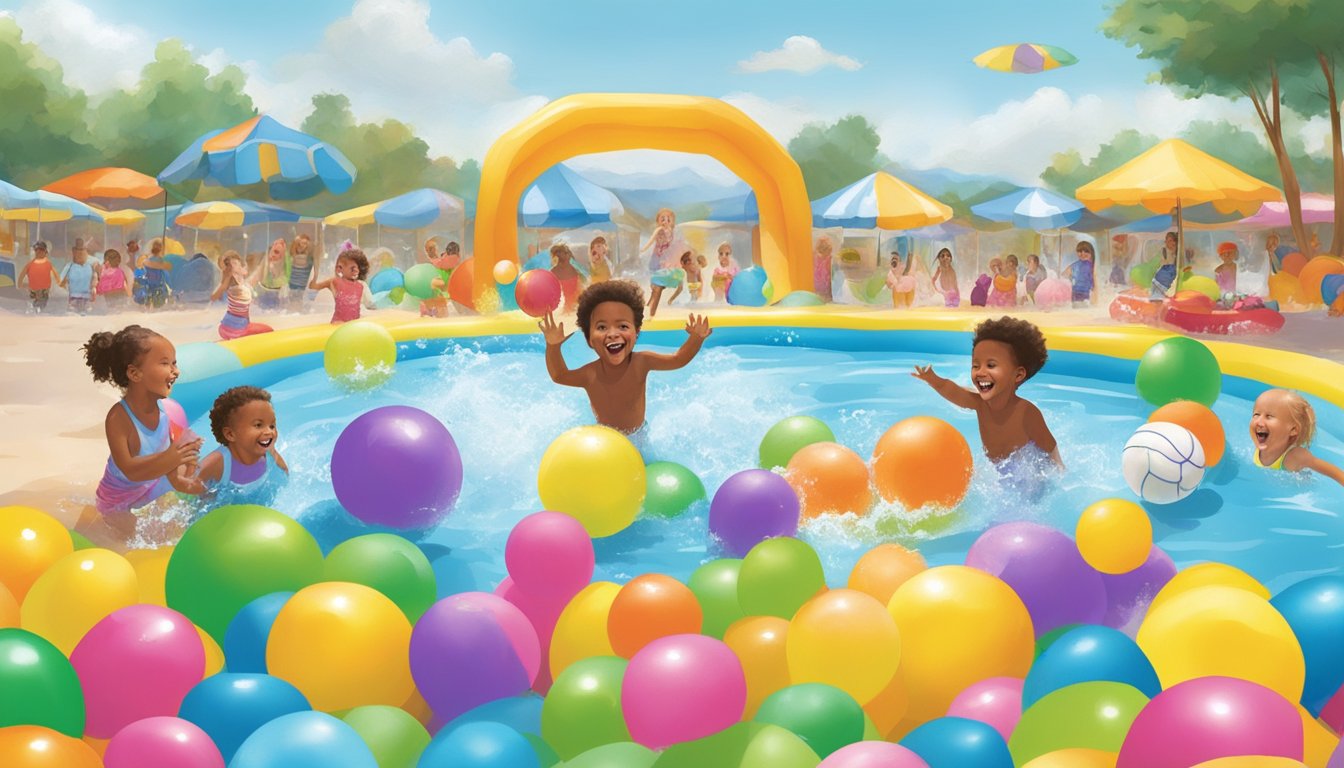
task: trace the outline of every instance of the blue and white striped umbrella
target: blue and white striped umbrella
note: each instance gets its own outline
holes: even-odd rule
[[[1066,228],[1078,222],[1083,216],[1086,207],[1078,201],[1042,188],[1031,187],[1020,189],[998,198],[970,207],[974,215],[996,222],[1009,222],[1019,229],[1038,231]]]
[[[610,222],[612,217],[621,215],[624,211],[622,204],[612,192],[588,180],[575,171],[559,163],[542,174],[526,190],[520,204],[521,223],[526,227],[541,228],[575,228],[594,224]]]
[[[910,230],[941,223],[952,218],[952,209],[918,189],[885,172],[876,172],[811,204],[814,224],[820,227],[837,227],[894,230]]]

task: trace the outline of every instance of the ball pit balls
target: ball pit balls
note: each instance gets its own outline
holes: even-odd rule
[[[778,422],[770,428],[762,439],[759,448],[759,466],[763,469],[772,469],[776,467],[787,467],[794,454],[805,446],[820,442],[834,442],[836,438],[829,426],[819,419],[809,416],[798,415],[786,418]]]
[[[750,616],[733,622],[723,635],[723,641],[738,657],[743,667],[747,686],[747,702],[743,717],[750,721],[767,697],[790,684],[790,675],[786,652],[786,644],[790,622],[776,616]]]
[[[1329,305],[1334,304],[1336,300],[1344,290],[1344,274],[1327,274],[1322,280],[1321,287],[1322,299],[1324,304]]]
[[[767,302],[765,291],[767,277],[764,268],[754,266],[741,271],[734,277],[729,285],[727,299],[729,305],[755,307],[764,306]]]
[[[1065,533],[1048,526],[1026,520],[992,526],[971,545],[964,563],[1000,579],[1013,589],[1030,613],[1033,628],[1038,636],[1063,625],[1078,623],[1097,623],[1103,618],[1106,605],[1105,588],[1099,574],[1086,564],[1073,541]]]
[[[1021,717],[1024,703],[1023,696],[1024,680],[1008,677],[994,677],[973,684],[962,691],[950,705],[948,711],[948,717],[961,717],[982,722],[993,727],[1007,742]]]
[[[989,725],[979,721],[956,717],[939,717],[922,724],[901,739],[901,744],[917,754],[931,766],[975,766],[979,768],[1011,768],[1014,764],[1007,745],[999,734]]]
[[[752,469],[739,472],[726,479],[716,492],[710,506],[709,530],[729,555],[741,557],[759,543],[772,537],[791,536],[796,533],[799,521],[799,503],[796,493],[783,477],[763,469]]]
[[[861,556],[852,570],[847,583],[848,588],[864,592],[886,605],[898,587],[911,577],[927,568],[926,560],[918,550],[912,550],[895,543],[887,542],[872,548]]]
[[[1033,295],[1035,305],[1043,309],[1051,309],[1066,306],[1070,303],[1072,296],[1072,284],[1068,281],[1058,278],[1047,278],[1038,285]]]
[[[1132,491],[1146,501],[1158,504],[1169,504],[1187,497],[1197,489],[1204,475],[1205,463],[1203,448],[1191,431],[1179,425],[1162,422],[1150,422],[1138,428],[1125,444],[1121,460],[1122,475]]]
[[[244,674],[230,672],[206,678],[192,688],[183,700],[178,716],[195,724],[208,734],[227,762],[252,732],[264,724],[281,716],[311,709],[306,699],[292,684],[275,677],[263,674]]]
[[[81,740],[40,726],[30,725],[16,725],[0,729],[0,756],[5,757],[4,768],[104,768],[104,763],[93,747]]]
[[[376,388],[386,382],[393,373],[397,354],[396,343],[391,333],[380,324],[367,320],[355,320],[339,326],[328,339],[324,347],[323,364],[328,375],[343,386],[353,390],[364,390]]]
[[[645,511],[657,517],[670,518],[680,516],[696,503],[706,500],[706,490],[703,483],[693,471],[682,465],[672,462],[660,461],[651,463],[646,466],[647,485],[644,506]]]
[[[661,637],[680,634],[699,634],[702,624],[702,610],[693,592],[685,585],[673,578],[662,574],[644,574],[636,577],[622,587],[611,606],[607,621],[607,632],[613,651],[619,656],[629,659],[651,642]]]
[[[514,261],[505,259],[496,263],[492,271],[492,274],[496,282],[500,285],[507,285],[513,283],[519,274],[518,264]]]
[[[1149,701],[1148,697],[1129,685],[1108,681],[1090,681],[1067,686],[1047,694],[1024,711],[1008,742],[1014,765],[1021,765],[1050,752],[1066,748],[1089,748],[1110,751],[1118,750],[1133,720]]]
[[[628,663],[626,659],[607,656],[593,656],[579,661],[565,669],[557,678],[541,705],[541,736],[556,752],[559,757],[566,760],[603,745],[631,741],[621,710],[621,689]]]
[[[102,619],[115,611],[135,604],[139,601],[138,580],[133,566],[122,556],[104,548],[73,552],[52,563],[33,584],[21,606],[20,626],[45,638],[67,655],[73,651],[81,639]]]
[[[1148,422],[1166,422],[1180,425],[1191,431],[1199,441],[1204,450],[1206,467],[1213,467],[1219,464],[1223,456],[1226,445],[1225,431],[1217,415],[1208,407],[1200,403],[1186,400],[1179,400],[1167,404],[1156,409],[1149,417]]]
[[[1135,380],[1139,395],[1154,405],[1161,406],[1176,400],[1189,400],[1209,406],[1213,405],[1221,390],[1221,372],[1217,359],[1205,345],[1193,339],[1178,336],[1162,340],[1150,347],[1141,357]]]
[[[740,575],[742,560],[734,558],[722,558],[705,563],[693,571],[687,583],[701,605],[703,616],[702,634],[722,639],[728,628],[745,615],[738,598],[738,583]]]
[[[784,536],[767,539],[754,546],[743,560],[739,571],[737,588],[739,604],[746,615],[769,615],[791,620],[800,607],[825,588],[824,571],[818,555],[810,545],[800,539]]]
[[[1298,275],[1301,287],[1301,294],[1306,303],[1315,305],[1323,303],[1322,286],[1324,278],[1328,275],[1344,273],[1344,260],[1330,256],[1316,256],[1306,263]]]
[[[572,516],[558,512],[542,511],[523,518],[511,531],[505,544],[505,564],[513,583],[527,595],[546,600],[568,600],[589,584],[593,574],[595,559],[592,541],[581,523]]]
[[[859,742],[863,738],[864,724],[864,713],[859,704],[844,691],[836,687],[820,683],[800,683],[781,689],[765,700],[757,714],[756,721],[780,726],[801,737],[819,757],[825,758],[842,747]]]
[[[1217,284],[1212,278],[1187,272],[1178,283],[1178,289],[1193,291],[1202,295],[1213,301],[1217,301],[1221,296],[1221,292]]]
[[[430,736],[423,725],[408,712],[398,707],[374,705],[355,707],[340,718],[357,733],[374,754],[380,768],[412,768],[430,741]]]
[[[712,735],[739,722],[745,706],[746,684],[742,667],[735,654],[721,641],[701,635],[682,634],[661,638],[645,646],[629,662],[622,682],[621,707],[633,741],[651,749],[658,749]]]
[[[1302,703],[1310,713],[1319,715],[1331,698],[1344,684],[1344,654],[1339,654],[1338,639],[1344,631],[1344,578],[1337,574],[1326,574],[1311,577],[1290,586],[1271,599],[1271,604],[1282,615],[1292,628],[1302,647],[1307,673]]]
[[[785,296],[778,302],[777,306],[782,307],[800,307],[823,306],[826,302],[822,297],[812,291],[800,290],[795,290]]]
[[[0,506],[0,582],[20,605],[33,584],[53,563],[74,551],[71,536],[60,522],[40,510],[25,506]]]
[[[1098,571],[1108,574],[1122,574],[1135,570],[1145,562],[1152,547],[1152,524],[1146,512],[1138,504],[1122,499],[1107,499],[1094,503],[1085,509],[1078,522],[1075,535],[1079,551],[1086,562]]]
[[[950,508],[960,503],[970,485],[973,462],[969,444],[956,429],[946,422],[933,417],[917,416],[895,423],[879,440],[874,450],[872,466],[873,481],[881,497],[889,502],[896,501],[908,509],[916,509],[928,505]]]
[[[646,474],[644,462],[639,452],[625,436],[613,429],[603,426],[582,426],[565,431],[551,443],[543,454],[537,473],[538,493],[543,506],[547,509],[571,515],[579,521],[593,538],[610,536],[627,528],[634,520],[643,503],[646,490]],[[602,483],[593,482],[593,467],[601,467]]]
[[[870,510],[873,500],[868,467],[862,458],[849,448],[834,442],[819,442],[806,446],[795,453],[788,463],[786,478],[799,497],[801,517],[812,518],[827,512],[865,514]]]
[[[1095,625],[1080,625],[1066,630],[1040,654],[1019,686],[1017,699],[1020,706],[1029,708],[1052,692],[1081,683],[1097,681],[1108,681],[1132,687],[1147,697],[1155,696],[1162,689],[1156,671],[1135,641],[1119,630]]]
[[[188,721],[172,716],[159,716],[139,720],[120,730],[108,743],[104,757],[104,768],[217,768],[221,768],[225,765],[219,750],[204,731]]]
[[[339,719],[323,712],[307,711],[284,715],[265,723],[251,733],[238,749],[229,763],[229,768],[379,768],[373,754],[354,729]]]
[[[409,406],[393,405],[368,410],[347,425],[338,438],[333,449],[331,465],[332,482],[336,497],[347,511],[363,522],[404,530],[421,530],[433,527],[451,512],[462,486],[462,461],[455,442],[448,430],[437,418],[422,410]]]
[[[560,307],[562,292],[559,280],[549,270],[533,269],[523,273],[518,277],[514,293],[515,300],[522,311],[532,317],[542,317]]]
[[[33,725],[42,726],[77,738],[84,733],[86,718],[84,696],[77,673],[65,655],[47,640],[31,632],[16,628],[0,629],[0,691],[8,692],[0,695],[0,729],[17,725]],[[15,691],[26,692],[21,696],[11,695]]]
[[[375,294],[392,291],[397,288],[405,288],[405,275],[401,270],[394,268],[385,268],[379,270],[370,278],[368,283],[370,291]]]
[[[860,704],[865,704],[877,696],[895,675],[900,658],[900,635],[895,622],[884,605],[865,593],[847,589],[833,589],[817,595],[802,606],[792,618],[788,630],[787,657],[790,680],[795,683],[824,683],[842,690]]]
[[[1282,271],[1268,276],[1268,291],[1270,299],[1284,305],[1302,304],[1306,303],[1303,297],[1302,287],[1299,279],[1295,275]]]

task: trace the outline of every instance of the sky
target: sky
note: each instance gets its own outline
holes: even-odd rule
[[[1077,148],[1086,159],[1119,130],[1132,127],[1166,138],[1194,120],[1226,120],[1260,132],[1250,105],[1215,97],[1187,100],[1148,80],[1156,67],[1098,30],[1108,11],[1100,0],[942,0],[840,0],[827,4],[789,0],[685,0],[676,4],[646,0],[444,0],[361,0],[333,2],[146,0],[0,0],[0,13],[14,16],[28,39],[62,64],[68,81],[93,95],[133,84],[161,38],[180,38],[213,70],[235,63],[248,73],[248,91],[260,109],[296,126],[308,112],[314,92],[346,93],[360,121],[393,117],[412,124],[435,152],[460,159],[481,157],[496,136],[552,99],[579,91],[684,93],[721,98],[746,112],[785,144],[806,124],[861,113],[877,127],[883,153],[906,166],[998,175],[1023,184],[1037,180],[1055,152]],[[1036,75],[1006,74],[977,68],[971,59],[988,48],[1021,41],[1061,46],[1079,58],[1077,65]],[[709,175],[728,173],[719,165],[672,153],[647,152],[588,161],[656,171],[684,162]],[[1327,134],[1322,119],[1299,126],[1311,149]]]

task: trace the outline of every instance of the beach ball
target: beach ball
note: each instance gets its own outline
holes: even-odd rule
[[[159,716],[139,720],[128,725],[116,733],[108,743],[103,757],[105,768],[224,768],[225,762],[219,750],[206,733],[190,722],[173,716]]]
[[[182,701],[177,715],[204,730],[227,762],[250,735],[263,725],[281,716],[311,709],[303,695],[292,685],[278,678],[262,674],[242,674],[229,672],[208,677],[193,687]]]
[[[767,302],[765,291],[767,276],[765,271],[762,267],[754,266],[741,271],[734,277],[729,285],[727,299],[730,305],[754,307],[764,306]]]
[[[308,711],[283,715],[262,725],[244,741],[228,764],[229,768],[379,768],[377,761],[368,747],[353,728],[335,717],[322,712]]]
[[[1270,603],[1286,620],[1301,645],[1306,667],[1306,680],[1301,702],[1312,715],[1318,715],[1344,683],[1344,655],[1340,651],[1340,641],[1344,636],[1344,578],[1337,574],[1325,574],[1307,578],[1288,587],[1271,599]]]
[[[628,659],[653,640],[670,635],[699,633],[702,625],[702,610],[693,592],[685,585],[671,577],[660,574],[643,574],[633,579],[621,588],[612,603],[607,622],[608,635],[613,649],[617,655]]]
[[[1307,266],[1308,260],[1305,255],[1297,251],[1293,251],[1283,255],[1281,259],[1281,272],[1294,277],[1299,277],[1303,269]]]
[[[1221,296],[1221,291],[1215,281],[1209,277],[1192,273],[1184,273],[1178,283],[1178,290],[1194,291],[1206,297],[1212,301],[1217,301]]]
[[[518,276],[514,292],[515,300],[522,311],[532,317],[542,317],[560,307],[562,296],[562,288],[559,280],[549,270],[531,269]]]
[[[703,483],[693,471],[682,465],[672,462],[659,461],[646,465],[646,492],[643,510],[657,517],[672,518],[681,515],[694,505],[706,499],[706,491]]]
[[[1123,574],[1100,574],[1106,590],[1107,608],[1102,624],[1109,627],[1123,629],[1131,634],[1136,631],[1138,622],[1147,611],[1152,600],[1177,573],[1177,569],[1171,557],[1155,544],[1150,550],[1144,563],[1134,570]]]
[[[31,725],[16,725],[7,727],[0,727],[0,754],[4,759],[4,768],[104,768],[103,761],[93,747],[81,740],[44,727]]]
[[[368,283],[371,292],[375,294],[392,291],[397,288],[405,288],[405,274],[398,268],[386,267],[379,270],[370,277]]]
[[[946,422],[933,417],[917,416],[896,423],[879,439],[873,453],[872,469],[873,481],[881,497],[889,502],[895,501],[912,510],[928,505],[955,507],[961,501],[969,487],[973,465],[969,444],[956,429]]]
[[[424,750],[430,742],[430,736],[425,727],[410,714],[401,708],[381,705],[369,705],[354,708],[342,716],[341,720],[355,731],[373,754],[380,768],[414,768]]]
[[[1135,641],[1120,631],[1103,626],[1078,626],[1067,631],[1041,653],[1028,672],[1019,697],[1022,706],[1029,707],[1054,691],[1083,682],[1105,681],[1126,684],[1148,697],[1156,695],[1161,689],[1156,671]]]
[[[885,605],[897,588],[911,577],[928,567],[920,551],[908,549],[899,544],[888,542],[874,547],[860,557],[850,574],[847,584],[848,588],[867,593]]]
[[[1162,422],[1150,422],[1139,427],[1127,441],[1122,452],[1121,467],[1123,477],[1132,491],[1146,501],[1158,504],[1170,504],[1188,496],[1196,490],[1204,475],[1205,463],[1203,447],[1193,433],[1179,425]]]
[[[1303,759],[1303,734],[1302,723],[1294,706],[1273,690],[1249,681],[1223,676],[1208,676],[1171,685],[1152,699],[1135,718],[1119,750],[1115,768],[1184,768],[1217,758],[1250,755]]]
[[[337,498],[345,509],[363,522],[405,530],[422,530],[434,527],[451,512],[462,486],[462,460],[455,442],[447,427],[431,414],[412,406],[390,405],[364,412],[343,429],[334,446],[331,463],[332,484]]]
[[[1205,453],[1205,462],[1207,467],[1216,466],[1222,459],[1226,445],[1225,431],[1220,420],[1209,407],[1200,403],[1187,400],[1177,400],[1162,406],[1153,411],[1148,418],[1148,422],[1165,422],[1177,424],[1191,431],[1199,441]]]
[[[1138,288],[1146,290],[1149,289],[1160,265],[1160,258],[1155,258],[1139,264],[1135,266],[1130,270],[1129,277],[1132,285]]]
[[[783,728],[767,723],[744,723],[735,724],[709,736],[671,746],[659,755],[655,764],[659,768],[706,768],[710,766],[731,766],[735,768],[817,768],[819,757],[803,739]],[[622,763],[609,768],[635,768],[639,764]]]
[[[25,506],[0,506],[0,583],[6,587],[15,600],[21,605],[33,583],[55,562],[74,551],[70,534],[60,522],[40,510]]]
[[[761,440],[759,447],[759,467],[766,469],[777,467],[786,467],[796,452],[808,445],[821,442],[835,442],[835,436],[829,426],[819,419],[809,416],[798,415],[786,418],[773,425]]]
[[[1211,407],[1221,391],[1221,372],[1217,359],[1205,345],[1193,339],[1178,336],[1159,341],[1148,349],[1141,358],[1134,382],[1140,396],[1154,405],[1161,406],[1177,400],[1190,400]]]
[[[1048,278],[1041,281],[1033,295],[1035,304],[1042,309],[1049,309],[1069,305],[1072,299],[1072,284],[1068,281],[1058,278]]]
[[[755,721],[779,726],[802,738],[819,757],[824,758],[843,747],[863,740],[864,714],[858,703],[844,691],[834,686],[818,683],[802,683],[781,689],[766,699],[757,713]]]
[[[1024,704],[1023,695],[1023,680],[1009,677],[994,677],[974,683],[962,691],[950,704],[947,713],[951,717],[959,717],[979,721],[991,726],[1007,741],[1021,717]]]
[[[746,615],[769,615],[791,620],[800,607],[825,587],[823,567],[815,550],[804,541],[790,537],[776,537],[761,542],[752,548],[743,559],[738,578],[738,600]]]
[[[710,736],[740,721],[745,707],[746,685],[742,667],[735,654],[721,641],[701,635],[684,634],[660,638],[646,645],[629,662],[622,682],[621,705],[632,740],[651,749],[661,749],[677,743]]]
[[[821,296],[811,291],[801,290],[795,290],[783,297],[776,305],[780,307],[804,307],[823,306],[826,302]]]
[[[165,588],[168,606],[180,612],[220,642],[225,638],[229,623],[242,608],[256,598],[276,592],[294,591],[320,580],[322,570],[322,553],[313,537],[295,520],[275,510],[255,505],[231,505],[217,508],[194,523],[175,547],[167,568]]]
[[[572,516],[557,512],[541,511],[523,518],[510,530],[505,549],[505,564],[513,583],[526,594],[543,598],[568,600],[589,584],[593,574],[595,559],[592,541],[581,523]]]
[[[50,565],[33,583],[22,603],[20,614],[22,627],[45,638],[68,656],[87,632],[106,616],[120,609],[136,604],[139,600],[138,582],[133,566],[122,556],[105,549],[90,549],[69,553]]]
[[[0,729],[18,725],[42,726],[76,738],[83,735],[85,727],[85,710],[84,695],[77,673],[65,655],[50,642],[31,632],[15,628],[0,629]]]
[[[634,520],[643,503],[646,487],[645,465],[639,452],[625,436],[610,427],[595,425],[573,428],[563,433],[548,446],[540,462],[537,477],[538,493],[543,506],[547,509],[571,515],[579,521],[593,538],[610,536],[627,528]],[[595,467],[601,467],[602,483],[593,482],[592,472]]]
[[[475,262],[474,258],[467,258],[459,263],[452,273],[448,283],[448,294],[451,300],[470,310],[476,310],[473,292],[473,286]]]
[[[388,598],[414,623],[436,600],[436,581],[432,567],[423,551],[404,537],[394,534],[376,533],[350,538],[333,548],[324,561],[323,581],[332,582],[350,582],[371,587]]]
[[[983,571],[1002,580],[1021,598],[1031,616],[1033,628],[1038,636],[1065,624],[1099,622],[1104,615],[1106,603],[1105,590],[1099,574],[1086,563],[1072,539],[1062,532],[1041,524],[1023,521],[997,525],[986,530],[970,547],[965,559],[966,565]]]
[[[914,752],[927,762],[932,768],[960,766],[979,768],[1010,768],[1014,765],[1012,755],[1002,737],[990,726],[981,722],[958,717],[940,717],[923,724],[913,730],[900,740],[900,744]]]
[[[1321,288],[1323,303],[1328,306],[1334,304],[1341,293],[1344,292],[1344,274],[1327,274],[1322,280]]]
[[[513,283],[519,274],[519,270],[517,262],[506,259],[497,262],[492,270],[492,274],[496,282],[501,285],[507,285]]]
[[[748,469],[728,477],[715,493],[710,508],[708,524],[710,533],[716,538],[727,554],[742,557],[754,546],[773,537],[791,536],[797,532],[800,513],[799,501],[796,493],[785,478],[765,469]]]
[[[1281,271],[1268,276],[1268,291],[1270,299],[1284,305],[1299,304],[1305,304],[1301,283],[1297,276]]]
[[[444,273],[432,264],[426,263],[420,263],[414,265],[405,271],[403,278],[402,286],[407,294],[421,300],[426,300],[442,294],[433,288],[432,284],[435,279],[444,279]]]
[[[790,622],[776,616],[749,616],[741,619],[731,624],[723,635],[723,641],[737,656],[743,667],[747,688],[747,696],[744,719],[752,720],[760,706],[768,696],[790,684],[790,678],[786,647]]]
[[[849,448],[834,442],[820,442],[803,447],[790,459],[785,477],[798,495],[801,517],[812,518],[827,512],[867,514],[873,502],[868,466],[860,456]]]
[[[559,675],[542,703],[541,714],[541,736],[564,761],[601,745],[631,741],[622,710],[621,690],[628,663],[625,659],[608,656],[596,656],[575,662]]]
[[[722,558],[705,563],[694,570],[688,580],[687,585],[695,595],[702,609],[702,634],[722,639],[727,629],[734,623],[746,615],[741,606],[738,595],[738,585],[742,560],[734,558]]]
[[[849,589],[835,589],[821,593],[804,604],[791,619],[788,633],[787,656],[790,680],[794,683],[826,683],[845,692],[861,705],[875,698],[888,684],[896,673],[901,648],[900,633],[886,606],[867,594]]]
[[[1008,746],[1015,765],[1022,765],[1049,752],[1069,748],[1084,748],[1110,752],[1119,750],[1133,721],[1149,702],[1148,697],[1129,685],[1107,681],[1096,681],[1070,685],[1050,693],[1026,709],[1008,741]]]
[[[928,768],[928,764],[916,753],[900,745],[882,741],[866,740],[844,746],[832,753],[819,764],[817,768]]]
[[[1106,499],[1088,506],[1079,518],[1075,532],[1078,550],[1089,566],[1103,573],[1120,574],[1135,570],[1145,562],[1152,547],[1152,524],[1146,512],[1139,505],[1124,499]]]
[[[1307,304],[1323,304],[1322,285],[1324,278],[1328,275],[1344,273],[1344,260],[1331,256],[1315,256],[1303,267],[1298,275],[1301,287],[1301,294]]]
[[[323,362],[326,372],[332,379],[348,389],[363,390],[375,388],[386,382],[392,375],[396,360],[396,343],[390,332],[385,328],[372,320],[354,320],[338,326],[328,339],[324,348]]]

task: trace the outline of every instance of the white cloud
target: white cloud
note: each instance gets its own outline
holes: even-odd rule
[[[118,88],[129,88],[137,82],[141,68],[152,60],[156,43],[145,30],[131,24],[116,24],[96,16],[91,9],[72,0],[33,0],[20,8],[14,15],[27,41],[34,43],[46,54],[60,62],[68,84],[92,93]]]
[[[817,112],[803,98],[795,98],[783,101],[774,101],[749,92],[737,92],[724,95],[721,100],[739,109],[771,133],[781,144],[786,145],[805,125],[815,122],[834,122],[841,115],[827,115]]]
[[[786,39],[780,48],[770,51],[757,51],[748,59],[737,63],[737,71],[744,73],[760,73],[778,70],[783,70],[803,74],[810,74],[828,66],[832,66],[848,71],[854,71],[861,68],[862,64],[853,58],[828,51],[816,39],[806,36],[791,36]]]

